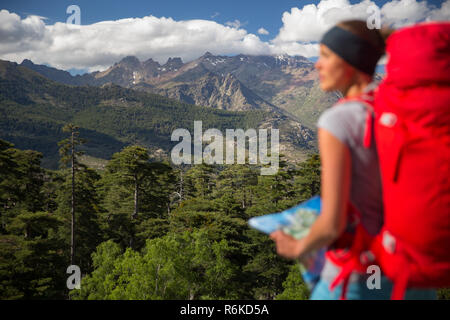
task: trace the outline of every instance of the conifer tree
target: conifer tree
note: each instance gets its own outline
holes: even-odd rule
[[[79,126],[69,123],[63,127],[62,132],[70,132],[70,137],[59,142],[58,145],[60,147],[59,151],[61,158],[61,163],[64,168],[70,166],[71,172],[71,237],[70,264],[73,265],[75,256],[76,245],[75,240],[75,234],[76,218],[75,213],[76,207],[75,186],[76,172],[80,169],[81,165],[78,160],[78,157],[84,153],[81,151],[77,151],[77,147],[85,143],[87,141],[84,139],[79,137]]]

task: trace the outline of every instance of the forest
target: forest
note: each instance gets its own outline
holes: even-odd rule
[[[66,138],[58,142],[60,165],[56,171],[41,167],[42,153],[31,150],[20,150],[8,141],[0,140],[0,299],[304,299],[308,298],[309,292],[302,280],[297,263],[277,256],[273,242],[268,236],[248,227],[247,220],[252,217],[284,210],[320,192],[320,163],[318,154],[311,155],[305,162],[289,166],[280,155],[280,167],[276,175],[260,176],[260,166],[247,164],[174,166],[167,161],[157,161],[151,158],[147,149],[136,144],[131,144],[114,153],[103,170],[91,168],[79,161],[82,152],[80,147],[87,141],[80,134],[79,127],[70,124],[64,127]],[[80,289],[69,290],[66,282],[69,276],[66,271],[70,265],[79,265],[82,279]]]
[[[178,166],[151,158],[146,148],[132,144],[115,153],[103,169],[93,169],[78,161],[84,152],[79,149],[86,141],[80,134],[79,127],[68,123],[63,129],[67,137],[59,142],[60,166],[56,171],[41,166],[42,153],[31,150],[18,150],[12,143],[0,139],[0,299],[129,300],[179,300],[225,299],[266,300],[307,300],[310,292],[302,280],[298,262],[277,257],[273,241],[268,236],[248,227],[247,220],[252,217],[284,210],[320,193],[320,159],[318,154],[311,154],[306,161],[291,166],[280,157],[280,167],[276,175],[261,175],[259,166],[246,164],[216,165],[205,164]],[[68,289],[68,266],[77,265],[81,272],[80,289]],[[438,290],[439,299],[450,299],[450,289]]]

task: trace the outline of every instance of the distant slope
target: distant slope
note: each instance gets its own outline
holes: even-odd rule
[[[66,75],[40,70],[47,67],[27,64],[30,68],[56,81],[71,84],[84,84],[100,86],[106,83],[112,83],[125,87],[159,94],[185,102],[221,109],[239,111],[243,110],[260,109],[268,110],[279,109],[284,110],[286,114],[293,115],[296,119],[314,130],[318,115],[337,100],[337,96],[332,93],[324,93],[319,89],[317,72],[314,68],[314,63],[303,57],[298,56],[294,57],[285,55],[277,56],[253,56],[247,55],[225,56],[215,56],[207,52],[202,57],[187,63],[183,63],[180,58],[170,58],[164,66],[151,59],[143,62],[132,56],[126,57],[103,72],[97,72],[74,77],[72,81],[66,80]]]
[[[109,159],[113,153],[118,151],[124,146],[131,143],[137,143],[149,148],[151,152],[162,152],[168,155],[172,147],[177,143],[170,140],[172,132],[178,128],[186,128],[193,134],[194,119],[203,121],[203,131],[209,128],[216,128],[223,132],[227,129],[280,128],[280,148],[290,161],[298,161],[305,157],[305,153],[315,150],[314,133],[297,121],[274,109],[270,112],[263,110],[253,110],[246,112],[233,112],[191,105],[157,95],[124,88],[111,84],[107,84],[100,87],[78,86],[68,86],[49,80],[26,67],[0,60],[0,138],[13,142],[19,149],[29,148],[44,152],[43,166],[56,168],[58,162],[57,143],[67,135],[61,132],[62,126],[69,121],[81,126],[81,135],[90,141],[85,147],[87,154],[100,159]]]

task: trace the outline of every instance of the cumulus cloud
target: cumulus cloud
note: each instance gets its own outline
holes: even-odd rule
[[[397,28],[403,26],[414,23],[417,21],[424,21],[431,11],[426,2],[419,2],[415,0],[396,0],[387,3],[380,9],[384,18],[384,22]]]
[[[262,28],[259,28],[257,32],[258,32],[258,34],[264,35],[268,35],[269,33],[267,30],[261,27]]]
[[[445,1],[440,8],[435,8],[431,6],[424,1],[420,2],[415,0],[396,0],[386,3],[381,9],[382,15],[384,19],[384,22],[397,28],[413,24],[419,21],[446,21],[450,20],[450,0]]]
[[[293,8],[282,15],[283,25],[278,34],[271,41],[262,41],[257,35],[249,33],[242,27],[246,24],[236,20],[222,24],[209,20],[193,20],[177,21],[170,18],[149,16],[141,18],[131,18],[112,21],[104,21],[89,25],[72,25],[64,23],[46,24],[44,17],[30,16],[23,18],[6,10],[0,10],[0,59],[20,62],[27,57],[36,63],[47,64],[63,69],[87,69],[91,71],[105,69],[126,56],[135,54],[141,61],[151,58],[164,64],[169,57],[179,56],[185,61],[191,61],[208,51],[216,55],[249,54],[277,54],[302,55],[308,57],[319,55],[317,42],[328,28],[342,20],[350,18],[359,18],[364,19],[368,18],[367,8],[375,3],[370,0],[366,0],[352,5],[348,0],[323,0],[316,4],[309,4],[301,8]],[[441,20],[450,20],[450,0],[446,0],[440,8],[433,7],[426,2],[414,0],[392,0],[380,8],[382,24],[388,22],[398,27],[418,21]],[[260,28],[258,34],[268,34],[267,30]]]
[[[431,10],[428,17],[427,16],[426,21],[449,21],[450,19],[450,0],[448,0],[442,4],[441,8],[436,8]]]
[[[349,19],[358,19],[367,20],[373,13],[372,8],[379,9],[381,24],[389,25],[396,28],[423,21],[450,20],[450,0],[446,0],[440,8],[434,8],[425,1],[409,0],[395,0],[386,3],[380,8],[372,0],[364,0],[356,4],[352,4],[347,0],[321,0],[317,5],[313,4],[306,5],[302,8],[293,8],[288,12],[284,12],[282,18],[283,25],[278,34],[272,41],[275,46],[287,50],[293,54],[300,54],[303,52],[311,52],[312,48],[318,48],[311,45],[308,49],[303,43],[313,43],[319,41],[324,33],[331,27],[341,21]],[[314,55],[318,55],[316,50]]]
[[[0,36],[2,47],[4,52],[14,51],[17,46],[23,50],[40,47],[40,45],[44,40],[45,44],[51,43],[51,39],[45,37],[45,25],[42,17],[34,16],[29,16],[22,20],[17,14],[11,13],[5,10],[0,10]]]
[[[56,23],[52,25],[45,25],[43,21],[35,16],[22,19],[16,14],[4,10],[0,11],[0,58],[20,62],[27,57],[37,63],[47,63],[58,68],[67,69],[72,68],[105,69],[125,56],[134,55],[143,60],[151,58],[164,64],[169,57],[179,56],[185,61],[189,61],[199,57],[207,51],[217,54],[260,54],[270,52],[274,50],[269,43],[263,42],[254,34],[250,34],[243,29],[227,26],[208,20],[198,20],[176,21],[171,18],[158,18],[153,16],[106,21],[88,25],[74,25],[63,23]]]
[[[353,5],[347,0],[322,0],[317,5],[313,4],[306,5],[301,9],[293,7],[290,12],[284,12],[282,17],[283,25],[273,43],[279,43],[297,41],[305,42],[318,41],[325,31],[340,21],[353,18],[367,19],[368,15],[366,12],[367,8],[375,3],[369,0],[365,0],[359,3]]]

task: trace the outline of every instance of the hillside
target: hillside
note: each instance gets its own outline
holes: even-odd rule
[[[179,58],[169,58],[167,62],[162,65],[151,59],[142,62],[135,57],[129,56],[116,63],[105,71],[73,76],[70,80],[64,70],[58,73],[44,66],[34,65],[25,60],[22,64],[55,81],[67,84],[100,86],[107,83],[113,83],[121,86],[159,94],[185,102],[220,109],[238,111],[256,109],[261,109],[271,111],[277,108],[287,115],[291,115],[298,121],[314,130],[317,119],[320,113],[337,101],[338,97],[335,93],[324,93],[319,88],[317,72],[314,68],[314,63],[302,56],[251,56],[247,55],[225,56],[215,56],[208,52],[196,60],[185,63]]]
[[[111,155],[129,144],[136,143],[147,147],[151,153],[157,152],[169,155],[171,148],[177,143],[170,140],[172,132],[178,128],[186,128],[193,134],[194,119],[203,121],[203,132],[209,128],[216,128],[223,132],[227,129],[270,128],[280,128],[280,149],[289,161],[298,161],[304,158],[308,152],[315,150],[314,141],[314,132],[275,107],[268,112],[263,109],[239,112],[207,108],[181,102],[158,95],[125,88],[112,84],[105,84],[100,87],[90,86],[70,86],[52,81],[26,67],[6,61],[0,61],[0,138],[14,143],[17,148],[38,150],[44,154],[43,165],[49,168],[56,168],[58,163],[57,142],[66,137],[60,130],[65,123],[71,122],[81,127],[81,135],[90,141],[85,145],[87,155],[102,159],[109,159]]]

